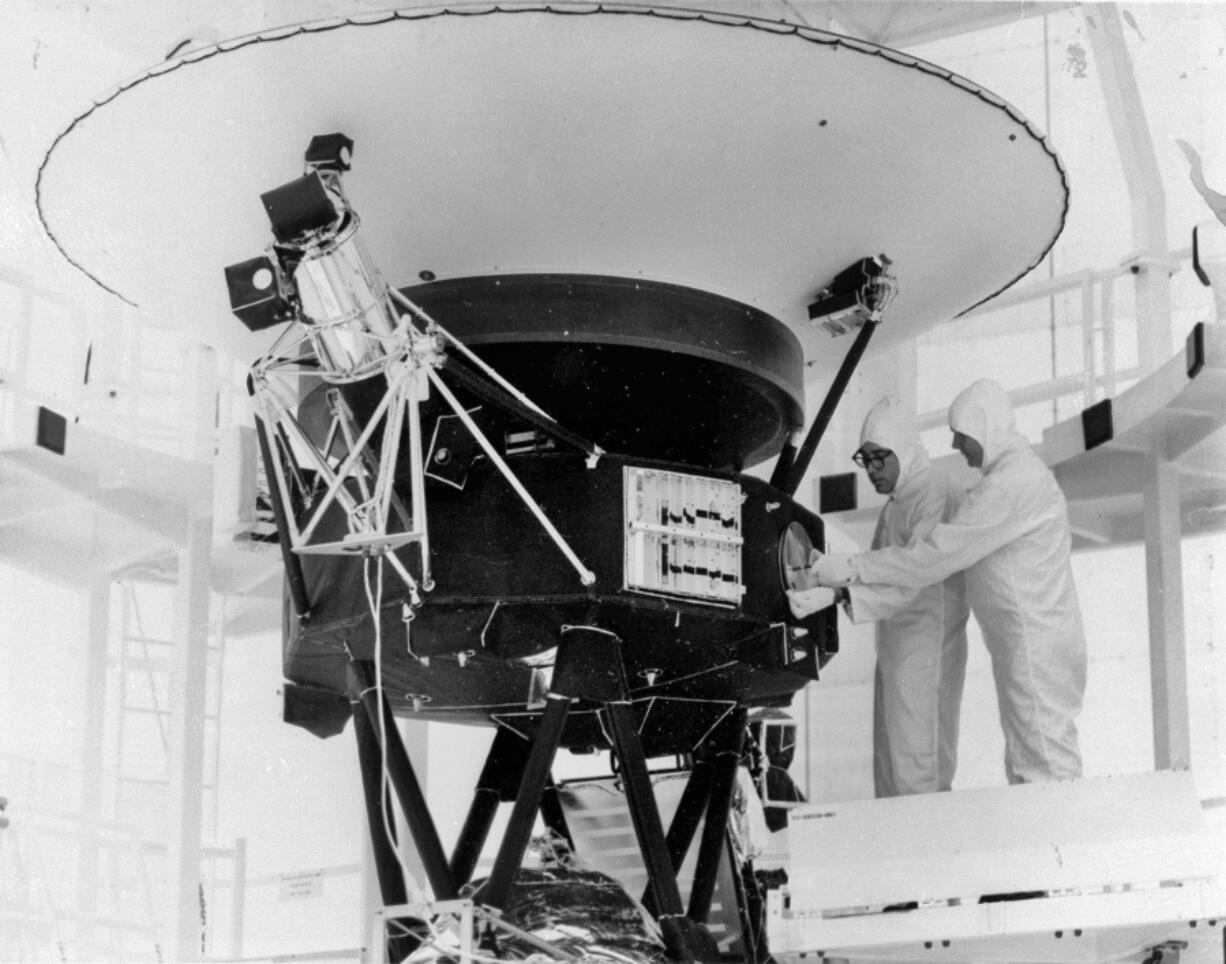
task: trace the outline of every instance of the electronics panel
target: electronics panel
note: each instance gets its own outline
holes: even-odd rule
[[[741,520],[742,493],[738,482],[642,467],[624,467],[625,512],[625,588],[634,591],[679,597],[738,607],[744,590],[741,560],[742,543]]]

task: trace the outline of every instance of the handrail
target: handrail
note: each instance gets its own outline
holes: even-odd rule
[[[1081,290],[1082,368],[1080,373],[1056,377],[1008,391],[1009,400],[1018,407],[1057,399],[1080,393],[1084,407],[1116,395],[1120,383],[1138,378],[1144,373],[1139,365],[1121,371],[1115,364],[1116,345],[1114,284],[1118,279],[1138,273],[1147,262],[1143,255],[1133,255],[1114,268],[1096,270],[1085,268],[1006,292],[959,318],[978,317]],[[945,425],[947,408],[921,412],[916,419],[916,426],[922,431]],[[1191,246],[1170,251],[1168,263],[1176,272],[1192,258]],[[1100,349],[1102,358],[1101,369],[1099,363]]]

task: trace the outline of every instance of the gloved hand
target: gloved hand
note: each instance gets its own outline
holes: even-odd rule
[[[835,600],[835,590],[822,586],[818,586],[813,588],[800,590],[788,590],[786,594],[792,614],[797,618],[803,618],[815,612],[825,609],[834,604]]]
[[[811,565],[809,569],[809,576],[820,586],[841,587],[849,584],[855,580],[854,555],[828,553],[824,555]]]

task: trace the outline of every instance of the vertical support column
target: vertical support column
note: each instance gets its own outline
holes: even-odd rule
[[[233,959],[240,960],[243,955],[243,945],[245,925],[245,899],[247,842],[245,836],[235,840],[232,875],[231,904],[231,947],[230,954]]]
[[[1143,503],[1149,634],[1154,753],[1155,769],[1186,769],[1191,761],[1185,638],[1184,631],[1180,507],[1178,469],[1159,448],[1145,456],[1143,472]]]
[[[1104,386],[1103,395],[1107,398],[1114,398],[1116,391],[1116,376],[1114,294],[1115,277],[1109,276],[1102,280],[1100,288],[1100,305]]]
[[[172,710],[169,745],[170,830],[168,840],[171,912],[169,916],[172,952],[177,961],[197,961],[202,955],[202,926],[200,914],[201,844],[205,720],[210,592],[210,561],[213,529],[212,508],[212,444],[214,429],[215,359],[211,348],[196,344],[189,353],[190,396],[184,402],[191,423],[185,433],[185,457],[192,465],[196,483],[187,494],[186,534],[178,555],[178,580],[174,599],[173,646],[169,693]]]
[[[1097,348],[1095,332],[1094,285],[1092,275],[1088,272],[1082,282],[1081,307],[1083,366],[1082,379],[1082,407],[1086,408],[1094,404],[1097,400]]]
[[[1152,138],[1126,44],[1118,6],[1113,3],[1100,3],[1088,8],[1086,24],[1131,202],[1133,237],[1137,251],[1145,260],[1135,265],[1138,357],[1142,377],[1162,364],[1172,354],[1168,260],[1165,195]]]
[[[83,718],[80,763],[81,781],[80,812],[87,819],[111,817],[112,813],[104,811],[104,743],[108,686],[108,653],[110,638],[110,599],[112,584],[111,574],[91,566],[86,602],[84,714]],[[97,916],[100,851],[97,835],[82,835],[78,857],[76,912],[79,921],[91,921]],[[102,557],[95,524],[93,561],[99,565]],[[86,934],[80,938],[89,946]]]

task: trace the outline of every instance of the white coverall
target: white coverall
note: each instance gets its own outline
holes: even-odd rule
[[[877,621],[873,727],[875,791],[877,798],[950,790],[956,767],[960,710],[966,662],[966,625],[968,613],[963,575],[957,571],[944,580],[922,588],[879,584],[849,585],[846,612],[854,623]],[[894,398],[887,396],[870,410],[861,432],[860,445],[870,442],[894,452],[901,465],[895,488],[879,517],[871,548],[904,546],[928,534],[938,523],[951,519],[963,491],[947,476],[931,467],[916,431]]]
[[[1051,472],[1014,428],[1013,411],[1001,386],[986,380],[974,383],[954,400],[949,413],[950,428],[979,442],[983,449],[983,478],[968,493],[953,518],[908,547],[892,547],[861,554],[851,560],[852,579],[918,589],[966,569],[968,595],[991,657],[1005,742],[1005,769],[1010,784],[1079,777],[1082,771],[1075,719],[1081,708],[1086,678],[1086,644],[1070,563],[1071,539],[1066,502]]]

